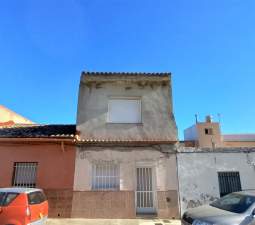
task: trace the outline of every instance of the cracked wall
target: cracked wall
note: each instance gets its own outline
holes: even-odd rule
[[[170,78],[167,78],[167,81],[161,81],[162,78],[157,78],[160,80],[156,83],[152,82],[141,86],[138,81],[131,80],[128,77],[121,81],[117,80],[103,83],[99,80],[89,84],[85,81],[81,81],[80,86],[77,119],[77,128],[81,139],[126,140],[154,140],[177,141],[177,129],[172,107],[171,86]],[[137,97],[141,99],[142,123],[137,124],[109,123],[107,122],[108,112],[108,100],[112,97],[128,98]],[[100,89],[96,86],[100,84]]]
[[[245,152],[240,149],[234,152],[227,149],[221,152],[206,151],[200,152],[196,149],[195,151],[185,152],[181,152],[177,154],[178,163],[179,195],[180,199],[181,215],[189,208],[193,208],[201,205],[210,203],[220,197],[218,178],[217,172],[226,172],[237,171],[240,173],[241,185],[243,190],[251,189],[255,189],[255,165],[254,167],[255,159],[255,152]]]
[[[176,160],[175,154],[169,154],[158,151],[151,147],[110,147],[85,147],[77,148],[75,170],[74,190],[79,191],[91,191],[92,169],[92,165],[94,161],[117,161],[120,165],[120,190],[130,191],[128,190],[134,191],[136,188],[136,167],[137,163],[150,163],[155,166],[156,176],[156,190],[159,191],[177,190]]]

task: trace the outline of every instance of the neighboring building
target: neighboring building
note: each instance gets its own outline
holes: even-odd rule
[[[212,118],[208,115],[205,122],[197,122],[196,124],[189,128],[184,131],[184,141],[191,142],[193,142],[193,145],[197,147],[206,148],[210,148],[221,147],[222,145],[222,141],[220,128],[220,124],[217,122],[212,122]]]
[[[36,187],[44,189],[45,192],[49,200],[49,217],[71,217],[71,208],[73,189],[73,185],[75,162],[75,147],[74,143],[75,125],[24,125],[20,126],[16,125],[11,127],[0,128],[0,187],[18,186],[21,187]]]
[[[220,123],[218,122],[213,122],[211,116],[207,116],[205,122],[198,122],[194,125],[189,128],[185,129],[184,134],[184,146],[189,147],[207,148],[232,147],[255,147],[255,134],[227,134],[223,135],[221,134]]]
[[[7,108],[2,105],[0,105],[0,126],[8,126],[16,124],[34,124],[33,122],[16,113],[11,110]]]
[[[228,134],[222,135],[219,122],[213,122],[211,116],[207,116],[204,122],[196,121],[196,124],[184,131],[184,141],[180,142],[178,149],[177,158],[180,205],[180,213],[182,214],[189,208],[193,208],[205,204],[210,203],[220,197],[232,192],[251,189],[255,189],[255,180],[252,178],[255,177],[255,134]]]
[[[255,147],[255,134],[224,134],[226,135],[222,135],[223,140],[224,144],[224,147]]]
[[[178,205],[178,185],[176,167],[176,154],[177,130],[173,113],[170,74],[166,73],[82,73],[80,84],[77,121],[77,149],[72,210],[72,217],[103,218],[133,218],[141,214],[155,214],[162,218],[178,217],[179,212]]]
[[[193,208],[205,204],[210,203],[220,197],[232,192],[244,190],[255,190],[255,148],[218,148],[214,149],[190,148],[185,147],[183,148],[178,148],[177,159],[178,171],[179,189],[181,212],[182,215],[188,208]]]

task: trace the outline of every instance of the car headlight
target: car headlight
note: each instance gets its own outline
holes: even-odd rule
[[[193,220],[195,221],[191,224],[194,225],[215,225],[213,224],[208,222],[197,220]]]

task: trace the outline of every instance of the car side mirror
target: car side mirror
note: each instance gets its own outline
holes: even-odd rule
[[[1,206],[0,207],[0,212],[1,214],[3,210]]]

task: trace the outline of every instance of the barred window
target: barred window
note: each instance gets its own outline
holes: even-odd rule
[[[220,195],[221,197],[233,192],[243,191],[242,190],[240,176],[239,172],[218,172],[219,187],[220,191]]]
[[[18,187],[36,187],[36,179],[37,167],[38,163],[36,162],[15,162],[14,164],[13,181],[12,185]]]
[[[99,162],[101,163],[97,163],[93,164],[92,173],[92,190],[118,190],[120,185],[119,170],[119,165],[113,162]]]

